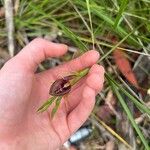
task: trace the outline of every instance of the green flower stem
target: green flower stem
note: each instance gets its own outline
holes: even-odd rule
[[[56,96],[52,96],[54,97],[50,97],[40,108],[38,108],[37,112],[41,113],[42,112],[43,112],[48,109],[49,106],[54,102],[57,97]]]
[[[88,74],[89,70],[89,68],[87,68],[79,72],[75,73],[76,77],[70,81],[71,86],[75,85],[79,80]]]

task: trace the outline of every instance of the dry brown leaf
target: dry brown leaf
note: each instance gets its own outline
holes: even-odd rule
[[[1,7],[0,10],[0,19],[2,16],[3,18],[5,14],[4,7]]]

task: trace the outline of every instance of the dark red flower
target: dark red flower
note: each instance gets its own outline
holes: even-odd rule
[[[50,95],[55,96],[62,96],[70,92],[71,90],[71,85],[69,81],[73,79],[75,76],[76,75],[71,75],[67,76],[61,79],[56,80],[51,86],[49,93]]]

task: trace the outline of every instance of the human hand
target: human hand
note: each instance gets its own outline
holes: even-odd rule
[[[98,91],[100,91],[102,88],[104,80],[104,71],[103,67],[96,64],[97,60],[99,59],[99,55],[97,51],[92,50],[75,59],[71,61],[48,70],[40,73],[35,73],[38,66],[42,61],[49,57],[58,57],[62,55],[67,52],[67,46],[63,44],[57,44],[38,38],[37,38],[20,51],[17,55],[8,61],[0,71],[0,149],[23,150],[23,149],[38,150],[47,150],[49,149],[54,150],[60,147],[69,137],[74,132],[84,123],[90,114],[94,106],[95,102],[95,97]],[[70,73],[84,69],[87,67],[91,67],[91,68],[87,76],[79,82],[77,87],[69,92],[69,94],[62,99],[60,106],[54,118],[52,120],[50,117],[51,108],[47,111],[40,114],[37,114],[36,110],[45,100],[49,98],[49,89],[53,81],[54,81],[60,77]]]

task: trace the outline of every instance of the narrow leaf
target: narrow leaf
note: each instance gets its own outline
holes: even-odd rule
[[[93,112],[92,115],[96,120],[98,120],[99,123],[106,129],[115,137],[120,141],[126,145],[129,149],[133,149],[132,148],[123,138],[110,127],[104,122],[103,121],[98,118],[100,117],[97,117]]]
[[[98,63],[102,61],[104,59],[110,54],[121,44],[131,35],[144,24],[140,24],[138,27],[133,30],[128,34],[120,41],[113,47],[109,50],[111,51],[109,51],[101,57],[101,58],[98,62]]]
[[[37,112],[42,112],[48,109],[48,108],[54,101],[57,97],[53,97],[49,98],[40,108],[38,108]]]
[[[93,31],[92,19],[91,14],[90,5],[89,0],[86,0],[87,8],[89,17],[90,25],[91,30],[90,28],[91,37],[93,45],[93,49],[95,49],[94,45],[95,41],[95,39]]]
[[[149,116],[150,114],[150,108],[147,107],[142,100],[138,99],[137,99],[133,96],[127,91],[123,88],[112,78],[111,78],[109,74],[105,73],[105,78],[106,76],[107,80],[109,80],[114,84],[128,97],[137,107],[141,112],[141,109],[143,113],[144,112],[148,114]]]
[[[128,0],[124,0],[120,2],[122,2],[122,3],[119,10],[118,14],[115,21],[114,25],[115,29],[117,27],[119,23],[121,18],[124,11],[127,6],[128,2]]]
[[[53,118],[59,107],[62,97],[61,95],[60,97],[58,97],[55,103],[55,107],[52,109],[51,116]]]
[[[121,95],[118,89],[115,84],[110,81],[110,82],[112,89],[115,93],[118,98],[118,100],[119,100],[121,104],[129,119],[132,125],[136,131],[144,145],[147,150],[149,150],[149,147],[147,142],[141,131],[135,121],[129,109]]]

